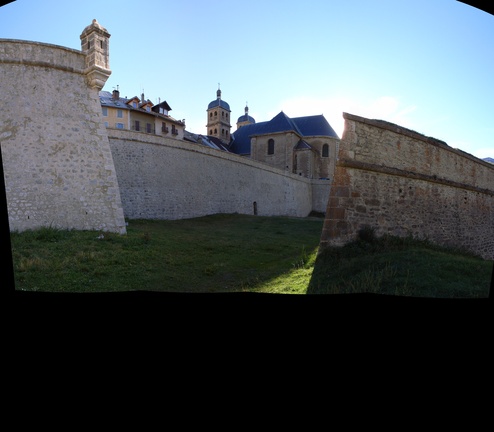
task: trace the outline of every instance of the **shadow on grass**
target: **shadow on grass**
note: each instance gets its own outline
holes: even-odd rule
[[[488,298],[493,272],[493,261],[484,260],[463,250],[453,250],[436,245],[427,241],[389,236],[376,238],[372,232],[365,231],[360,234],[358,239],[342,247],[329,247],[320,251],[316,259],[311,279],[307,290],[307,294],[357,294],[364,293],[381,294],[394,296],[432,298]]]

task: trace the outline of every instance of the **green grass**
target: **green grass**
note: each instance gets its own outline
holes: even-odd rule
[[[310,277],[310,270],[304,263],[310,257],[315,261],[322,225],[322,219],[244,216],[240,215],[216,215],[206,217],[174,221],[130,220],[126,236],[90,231],[68,231],[45,228],[38,230],[11,234],[16,290],[81,292],[143,290],[178,292],[227,292],[250,291],[286,293],[305,293]]]
[[[177,292],[247,292],[304,294],[362,292],[431,297],[487,297],[493,263],[458,251],[442,249],[424,242],[395,238],[375,239],[371,236],[341,248],[328,248],[318,255],[318,246],[323,223],[323,218],[260,217],[234,214],[230,215],[218,215],[175,221],[130,220],[126,235],[84,231],[71,231],[48,228],[11,234],[16,290],[52,292],[102,292],[139,290]]]

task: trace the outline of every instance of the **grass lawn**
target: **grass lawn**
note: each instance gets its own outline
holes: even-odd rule
[[[92,231],[70,231],[47,229],[11,234],[16,290],[79,292],[145,290],[176,292],[228,292],[251,291],[279,293],[305,293],[311,273],[311,264],[315,261],[323,220],[311,218],[262,217],[238,215],[216,215],[185,220],[166,221],[130,220],[126,236],[105,233],[100,240],[100,233]]]
[[[488,297],[493,263],[476,257],[435,247],[422,242],[394,239],[360,241],[342,248],[330,248],[317,255],[323,218],[264,217],[233,214],[227,215],[221,214],[193,219],[168,221],[130,220],[126,236],[92,231],[73,231],[44,228],[39,230],[11,234],[12,252],[16,290],[51,292],[163,291],[170,292],[241,292],[311,294],[359,292],[376,292],[395,295],[434,297]]]

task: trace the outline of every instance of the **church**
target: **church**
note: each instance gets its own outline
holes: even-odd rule
[[[269,121],[257,122],[248,113],[248,106],[245,107],[245,114],[237,119],[235,132],[231,132],[231,112],[229,104],[221,98],[221,90],[217,89],[217,98],[208,104],[207,113],[207,137],[202,136],[197,140],[203,144],[213,143],[227,151],[265,163],[282,170],[297,174],[312,179],[332,179],[340,139],[323,115],[318,115],[290,118],[282,111]]]

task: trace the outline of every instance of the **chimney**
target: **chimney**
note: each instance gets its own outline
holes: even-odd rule
[[[118,100],[119,98],[119,90],[113,90],[112,97],[113,100]]]

